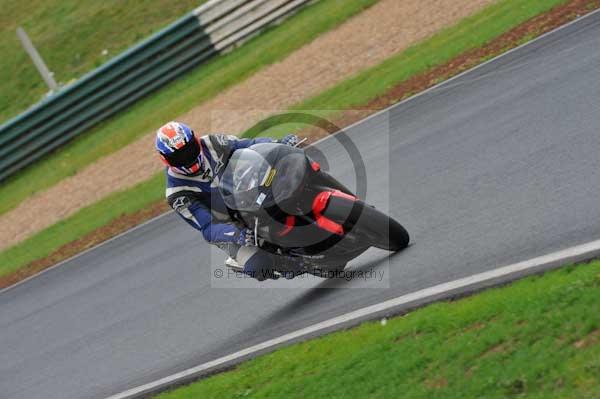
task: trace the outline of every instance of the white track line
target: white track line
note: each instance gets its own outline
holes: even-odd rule
[[[524,276],[558,267],[565,264],[579,262],[600,256],[600,239],[589,243],[577,246],[521,262],[434,286],[353,311],[272,339],[186,370],[135,388],[126,391],[110,397],[107,399],[130,399],[151,393],[202,374],[210,370],[242,359],[248,356],[300,338],[349,323],[367,319],[379,313],[403,306],[422,305],[437,299],[461,292],[462,293],[478,288],[496,283],[509,281]]]

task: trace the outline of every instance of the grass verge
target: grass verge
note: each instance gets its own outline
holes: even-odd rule
[[[97,203],[82,209],[70,217],[53,225],[19,244],[0,253],[0,287],[5,286],[35,272],[96,244],[106,239],[106,234],[100,234],[97,230],[108,225],[117,218],[126,218],[141,211],[147,217],[151,217],[158,212],[163,212],[167,210],[166,204],[162,207],[156,205],[157,201],[164,196],[164,176],[158,175],[153,178],[135,186],[128,190],[117,192],[103,199]],[[52,253],[58,248],[87,236],[88,237],[76,251],[71,251],[68,247],[57,253]],[[52,254],[42,265],[30,263]],[[109,237],[123,230],[108,228]],[[18,271],[27,264],[30,270]],[[9,281],[4,282],[3,278],[11,275]],[[121,229],[131,227],[127,222]],[[148,213],[154,208],[157,212]]]
[[[154,129],[166,120],[183,113],[245,79],[264,67],[280,60],[325,32],[332,29],[377,2],[377,0],[323,0],[309,6],[280,25],[269,29],[236,50],[210,61],[103,123],[9,179],[0,186],[0,213],[6,212],[34,193],[46,189],[98,159],[115,151]]]
[[[66,83],[80,76],[105,62],[131,45],[179,18],[207,0],[180,0],[176,2],[168,0],[106,0],[102,1],[54,0],[3,0],[0,18],[0,54],[0,79],[2,86],[0,93],[0,121],[6,120],[38,101],[48,90],[31,61],[23,49],[15,33],[17,26],[23,26],[58,82]]]
[[[157,396],[161,399],[206,398],[266,398],[275,397],[296,398],[318,397],[337,398],[476,398],[597,398],[600,392],[600,260],[589,264],[566,268],[538,277],[531,277],[502,288],[493,289],[455,302],[434,304],[401,317],[392,318],[385,323],[369,322],[358,327],[291,346],[241,364],[233,370]]]
[[[301,108],[311,104],[321,104],[320,109],[327,108],[325,100],[332,97],[332,105],[329,109],[341,107],[339,100],[349,104],[366,104],[369,110],[381,108],[417,91],[428,87],[440,79],[459,73],[464,69],[517,45],[525,39],[529,39],[567,22],[575,17],[600,6],[600,1],[573,0],[569,1],[557,0],[503,0],[457,25],[415,46],[394,58],[353,78],[354,84],[344,82],[321,95],[304,103]],[[27,240],[0,253],[0,287],[8,285],[39,270],[76,253],[77,245],[71,245],[72,240],[77,239],[80,250],[92,245],[165,210],[156,204],[163,201],[163,187],[162,176],[157,176],[152,180],[117,194],[120,201],[114,202],[109,198],[87,207],[59,224],[61,233],[53,226],[33,236]],[[465,47],[453,46],[454,53],[448,53],[443,57],[423,63],[416,54],[432,57],[436,49],[444,44],[444,37],[452,37],[455,43],[461,41]],[[387,70],[399,81],[387,80],[387,84],[378,86],[380,91],[361,91],[366,83],[377,78],[387,79],[384,75]],[[482,25],[486,26],[489,22],[494,28],[485,28],[490,36],[488,44],[477,47],[481,40],[472,38],[478,35]],[[524,24],[526,20],[549,9],[551,4],[565,4]],[[118,230],[105,227],[103,236],[95,229],[106,224],[119,226]],[[339,96],[345,96],[349,99],[338,100]],[[465,58],[467,62],[454,62]],[[154,204],[150,212],[145,209]]]

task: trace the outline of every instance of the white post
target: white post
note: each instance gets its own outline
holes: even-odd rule
[[[52,92],[57,91],[58,87],[51,73],[48,69],[40,55],[32,43],[25,31],[19,26],[16,31],[19,38],[25,50],[28,54],[32,60],[39,72],[45,82]]]

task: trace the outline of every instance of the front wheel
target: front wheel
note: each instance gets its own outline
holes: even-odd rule
[[[332,196],[328,205],[324,213],[327,217],[343,224],[345,230],[357,237],[367,245],[390,251],[399,251],[407,247],[410,241],[409,234],[403,226],[391,217],[360,200],[353,200]]]
[[[370,206],[363,203],[362,211],[358,221],[353,228],[353,232],[358,235],[366,238],[371,245],[378,248],[394,252],[402,250],[408,246],[410,239],[409,234],[403,226],[391,217]]]

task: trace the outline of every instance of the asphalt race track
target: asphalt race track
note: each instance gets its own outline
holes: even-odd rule
[[[382,271],[386,278],[365,289],[363,280],[325,282],[315,279],[259,283],[211,278],[225,257],[209,249],[200,236],[171,213],[0,294],[0,396],[4,399],[53,399],[105,397],[331,317],[410,292],[600,238],[600,12],[350,128],[348,134],[359,149],[367,169],[367,201],[385,209],[407,227],[415,245],[388,260],[384,251],[371,250],[352,264],[353,269]],[[331,172],[353,188],[355,184],[350,158],[335,138],[321,142],[317,148],[326,156]],[[255,288],[221,288],[228,284]]]

